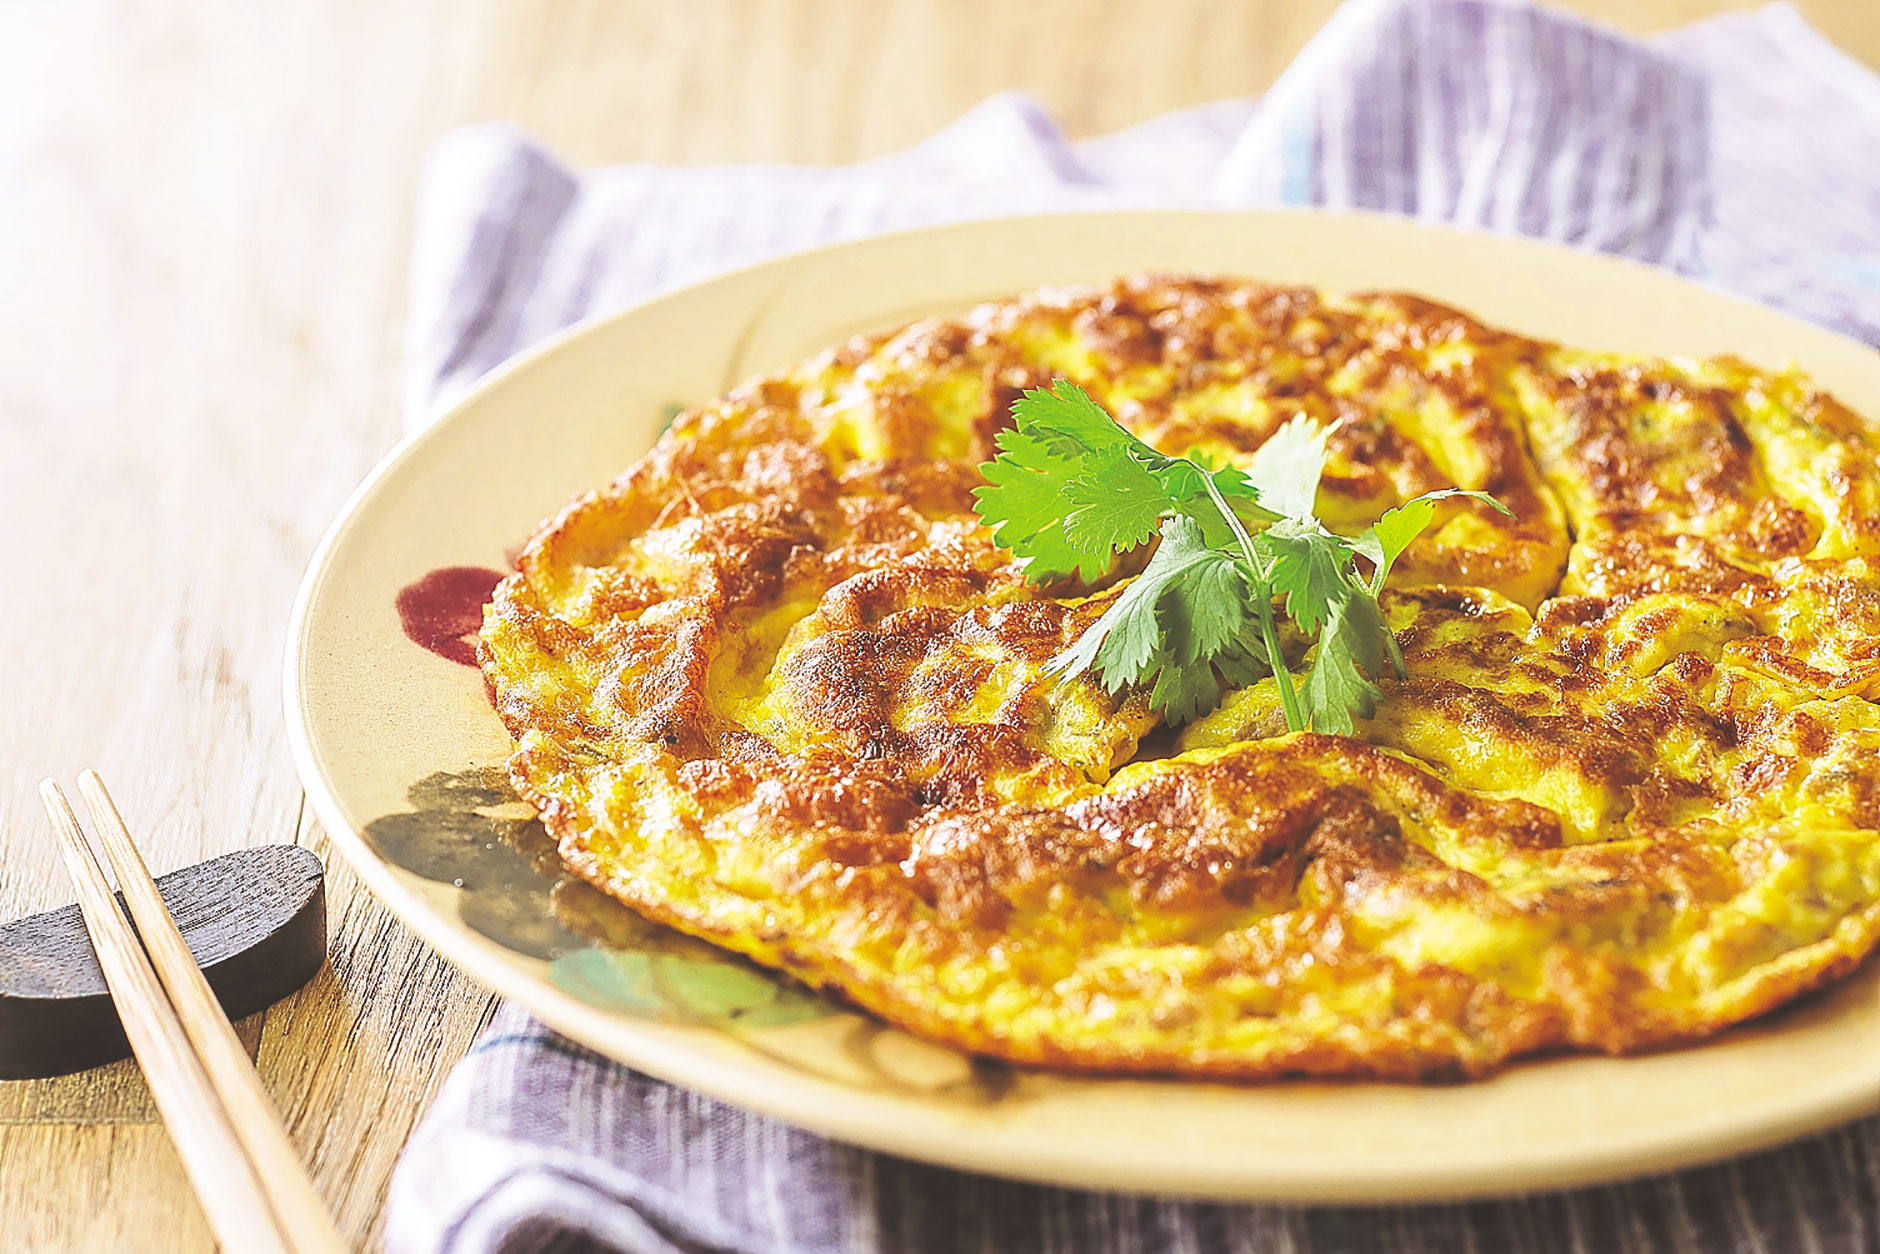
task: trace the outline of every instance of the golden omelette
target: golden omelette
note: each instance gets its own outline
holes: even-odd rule
[[[581,496],[533,537],[487,611],[478,655],[517,746],[509,769],[577,872],[644,914],[788,972],[934,1040],[1023,1063],[1215,1077],[1479,1075],[1513,1056],[1559,1047],[1617,1052],[1706,1035],[1851,970],[1880,935],[1880,431],[1790,370],[1585,353],[1496,331],[1456,311],[1401,294],[1334,297],[1231,280],[1146,276],[1099,289],[1052,289],[851,342],[682,415],[652,451],[603,491]],[[1515,516],[1453,501],[1399,564],[1381,600],[1410,669],[1351,738],[1286,732],[1270,676],[1179,731],[1162,728],[1139,692],[1112,699],[1091,676],[1059,684],[1042,672],[1116,597],[1128,570],[1101,588],[1035,588],[975,518],[971,491],[1019,392],[1071,378],[1159,450],[1243,459],[1295,413],[1335,423],[1319,516],[1350,534],[1417,493],[1454,485],[1494,493]],[[1293,636],[1287,660],[1303,672],[1309,641]]]

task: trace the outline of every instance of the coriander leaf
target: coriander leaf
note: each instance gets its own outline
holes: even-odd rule
[[[1214,657],[1214,664],[1229,688],[1249,688],[1274,670],[1263,659],[1257,637],[1238,642]]]
[[[1348,736],[1354,730],[1353,715],[1369,718],[1382,694],[1365,672],[1376,674],[1381,664],[1382,639],[1375,633],[1386,630],[1373,600],[1360,589],[1333,602],[1309,672],[1301,691],[1313,730]]]
[[[1174,511],[1195,518],[1202,526],[1209,547],[1222,548],[1233,546],[1236,539],[1233,528],[1222,515],[1206,485],[1210,480],[1243,524],[1258,526],[1272,522],[1280,516],[1261,506],[1253,487],[1245,472],[1234,466],[1210,469],[1185,459],[1172,462],[1158,475],[1173,504]]]
[[[1192,459],[1169,459],[1150,451],[1163,464],[1153,469],[1171,500],[1184,503],[1207,503],[1211,498],[1203,480],[1211,480],[1223,498],[1237,505],[1244,505],[1252,513],[1266,518],[1275,517],[1269,511],[1259,508],[1257,494],[1246,472],[1236,466],[1208,467]]]
[[[1162,580],[1149,578],[1150,569],[1146,567],[1075,641],[1047,664],[1046,673],[1063,678],[1095,670],[1111,693],[1139,680],[1149,671],[1160,644],[1153,605],[1162,588]]]
[[[1191,508],[1210,499],[1202,478],[1210,478],[1225,499],[1254,507],[1257,495],[1246,473],[1235,466],[1211,467],[1188,458],[1168,457],[1131,433],[1076,383],[1061,378],[1054,381],[1050,390],[1035,389],[1025,393],[1013,406],[1014,421],[1022,429],[1074,440],[1089,452],[1121,453],[1160,483],[1165,497],[1163,514],[1195,511]],[[1132,469],[1106,457],[1101,476],[1128,475]]]
[[[1285,596],[1285,609],[1303,633],[1316,634],[1326,621],[1332,601],[1350,593],[1350,555],[1347,542],[1325,530],[1316,520],[1286,518],[1275,523],[1260,534],[1255,544],[1269,563],[1268,575],[1273,594]]]
[[[995,542],[1026,561],[1026,577],[1036,583],[1073,574],[1091,584],[1107,573],[1114,555],[1130,551],[1155,535],[1160,519],[1179,512],[1199,517],[1211,547],[1225,546],[1232,531],[1208,496],[1208,480],[1240,511],[1264,521],[1273,516],[1260,509],[1247,474],[1232,466],[1209,470],[1189,460],[1169,458],[1128,432],[1077,384],[1059,378],[1050,389],[1030,389],[1012,406],[1015,426],[997,434],[998,457],[980,468],[988,484],[975,490],[980,518],[992,529]]]
[[[1322,639],[1301,693],[1309,711],[1311,729],[1348,737],[1354,730],[1353,710],[1365,717],[1371,716],[1381,693],[1353,663],[1346,641],[1335,632],[1328,632]]]
[[[1374,571],[1369,587],[1373,595],[1381,592],[1392,566],[1407,546],[1425,530],[1433,518],[1437,501],[1457,496],[1466,497],[1491,506],[1505,515],[1512,516],[1512,511],[1491,495],[1483,492],[1451,488],[1426,493],[1387,512],[1374,524],[1352,542],[1352,550],[1374,562]]]
[[[1428,494],[1389,512],[1355,541],[1330,533],[1312,512],[1326,457],[1328,430],[1303,416],[1283,425],[1243,469],[1164,455],[1133,435],[1075,384],[1058,379],[1050,389],[1028,392],[1013,408],[1014,427],[998,436],[999,455],[983,469],[988,483],[976,491],[980,516],[999,544],[1025,560],[1030,580],[1074,573],[1094,583],[1117,556],[1159,535],[1161,540],[1141,574],[1121,589],[1094,623],[1048,665],[1054,675],[1093,672],[1112,693],[1130,685],[1147,685],[1151,707],[1175,724],[1201,716],[1220,703],[1222,683],[1243,688],[1275,672],[1289,728],[1351,734],[1355,717],[1373,715],[1386,665],[1403,677],[1403,658],[1375,600],[1396,559],[1433,519],[1436,501],[1461,494],[1504,508],[1481,493],[1452,489]],[[1273,599],[1279,598],[1301,631],[1319,637],[1304,684],[1297,690],[1277,655]],[[1376,568],[1370,581],[1357,575],[1353,555],[1367,556]]]
[[[1132,435],[1079,385],[1067,379],[1057,378],[1048,389],[1030,389],[1011,408],[1015,425],[1020,430],[1046,430],[1073,441],[1084,449],[1092,451],[1140,449],[1155,451]]]
[[[1133,457],[1109,457],[1102,468],[1080,474],[1065,485],[1064,500],[1069,506],[1062,523],[1066,539],[1076,549],[1127,552],[1156,536],[1161,519],[1175,508],[1158,478]]]
[[[1145,568],[1072,646],[1050,662],[1048,672],[1062,676],[1096,669],[1111,692],[1133,683],[1154,681],[1150,705],[1175,721],[1183,721],[1219,702],[1219,684],[1211,665],[1211,658],[1248,637],[1251,606],[1243,567],[1232,555],[1209,547],[1197,521],[1178,514],[1163,522],[1161,543]],[[1212,685],[1211,697],[1202,690]]]
[[[1281,515],[1304,519],[1314,517],[1314,503],[1326,456],[1326,446],[1330,430],[1309,417],[1300,414],[1282,425],[1253,455],[1245,472],[1264,509]]]
[[[1184,723],[1212,712],[1220,703],[1222,694],[1219,680],[1210,664],[1205,661],[1186,665],[1165,664],[1157,674],[1150,696],[1151,709],[1162,714],[1167,722],[1173,725]]]
[[[1103,577],[1117,553],[1130,551],[1153,536],[1160,519],[1178,508],[1159,483],[1168,460],[1123,428],[1076,384],[1059,379],[1051,390],[1033,389],[1012,406],[1015,425],[994,437],[1000,454],[980,469],[988,483],[974,491],[981,519],[993,532],[994,542],[1025,560],[1027,578],[1036,583],[1073,574],[1090,584]]]
[[[1157,615],[1171,660],[1183,665],[1207,660],[1236,644],[1249,625],[1249,596],[1243,564],[1211,547],[1199,547],[1194,561],[1185,567],[1179,595],[1164,595],[1157,604]],[[1192,519],[1170,519],[1185,532],[1193,528]]]
[[[1103,575],[1114,558],[1110,550],[1074,544],[1064,528],[1065,494],[1071,480],[1081,473],[1091,456],[1066,438],[1014,428],[997,434],[998,458],[979,467],[988,483],[974,490],[979,517],[992,530],[994,542],[1027,562],[1026,576],[1034,582],[1075,574],[1092,583]]]
[[[1161,526],[1162,541],[1143,570],[1076,642],[1050,663],[1048,670],[1059,674],[1094,668],[1102,671],[1106,684],[1112,691],[1142,678],[1159,654],[1179,655],[1187,643],[1173,634],[1186,635],[1196,614],[1194,606],[1172,604],[1166,613],[1160,608],[1165,595],[1186,599],[1193,589],[1182,580],[1207,566],[1232,565],[1231,556],[1205,546],[1198,523],[1179,515],[1170,518]],[[1211,623],[1208,610],[1203,609],[1201,617]],[[1172,633],[1165,643],[1164,631]]]
[[[1349,596],[1337,606],[1337,631],[1346,640],[1351,657],[1372,678],[1381,678],[1395,642],[1378,604],[1361,586],[1354,586]]]

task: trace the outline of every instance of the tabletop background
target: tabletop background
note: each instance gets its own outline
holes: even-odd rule
[[[365,894],[307,813],[284,740],[279,680],[285,623],[300,574],[329,518],[396,436],[407,252],[419,158],[440,131],[473,120],[515,119],[574,162],[850,162],[911,144],[991,93],[1014,86],[1036,94],[1075,138],[1108,131],[1183,105],[1261,92],[1332,10],[1336,0],[686,0],[408,0],[269,0],[161,5],[77,2],[0,5],[0,530],[9,562],[0,593],[0,921],[71,900],[33,785],[95,765],[105,774],[158,873],[243,845],[298,840],[328,856],[331,962],[305,991],[240,1026],[302,1154],[351,1242],[376,1247],[387,1177],[415,1119],[492,1009],[491,998],[429,952]],[[0,1250],[214,1248],[138,1073],[123,1064],[56,1081],[0,1083]],[[1724,0],[1577,0],[1564,7],[1643,32],[1742,7]],[[1807,18],[1854,56],[1880,66],[1880,7],[1869,0],[1799,0]]]

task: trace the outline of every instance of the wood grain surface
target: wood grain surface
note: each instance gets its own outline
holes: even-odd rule
[[[280,719],[280,652],[293,591],[315,540],[354,484],[394,439],[406,252],[423,150],[447,127],[512,118],[576,162],[850,161],[911,143],[997,89],[1031,90],[1077,135],[1102,132],[1174,107],[1261,91],[1326,17],[1334,0],[686,0],[445,0],[150,4],[73,2],[0,6],[0,508],[10,572],[0,596],[0,920],[71,901],[33,784],[101,768],[158,873],[234,848],[293,839],[329,853],[304,811]],[[491,999],[408,936],[329,855],[330,964],[305,990],[244,1027],[271,1093],[349,1241],[375,1247],[387,1177],[412,1124],[488,1015]],[[0,1250],[208,1249],[212,1244],[140,1079],[124,1063],[60,1080],[0,1084]],[[1641,31],[1742,7],[1719,0],[1583,0],[1568,7]],[[1858,57],[1880,64],[1880,4],[1802,0],[1804,14]]]

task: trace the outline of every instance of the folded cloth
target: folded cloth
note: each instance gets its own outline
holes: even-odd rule
[[[574,173],[511,127],[477,127],[444,136],[426,161],[414,251],[405,413],[419,427],[503,359],[569,322],[782,250],[942,220],[1030,211],[1174,205],[1355,207],[1556,241],[1663,265],[1880,344],[1880,81],[1833,49],[1785,5],[1722,18],[1641,43],[1548,11],[1469,0],[1350,0],[1262,101],[1231,101],[1169,115],[1111,136],[1072,144],[1027,97],[999,95],[912,150],[851,167],[614,168]],[[904,1162],[835,1143],[658,1082],[567,1043],[510,1006],[460,1065],[411,1141],[392,1182],[386,1237],[391,1251],[1196,1251],[1820,1251],[1880,1250],[1880,1118],[1737,1162],[1605,1188],[1475,1205],[1362,1210],[1210,1205],[1023,1185]]]

